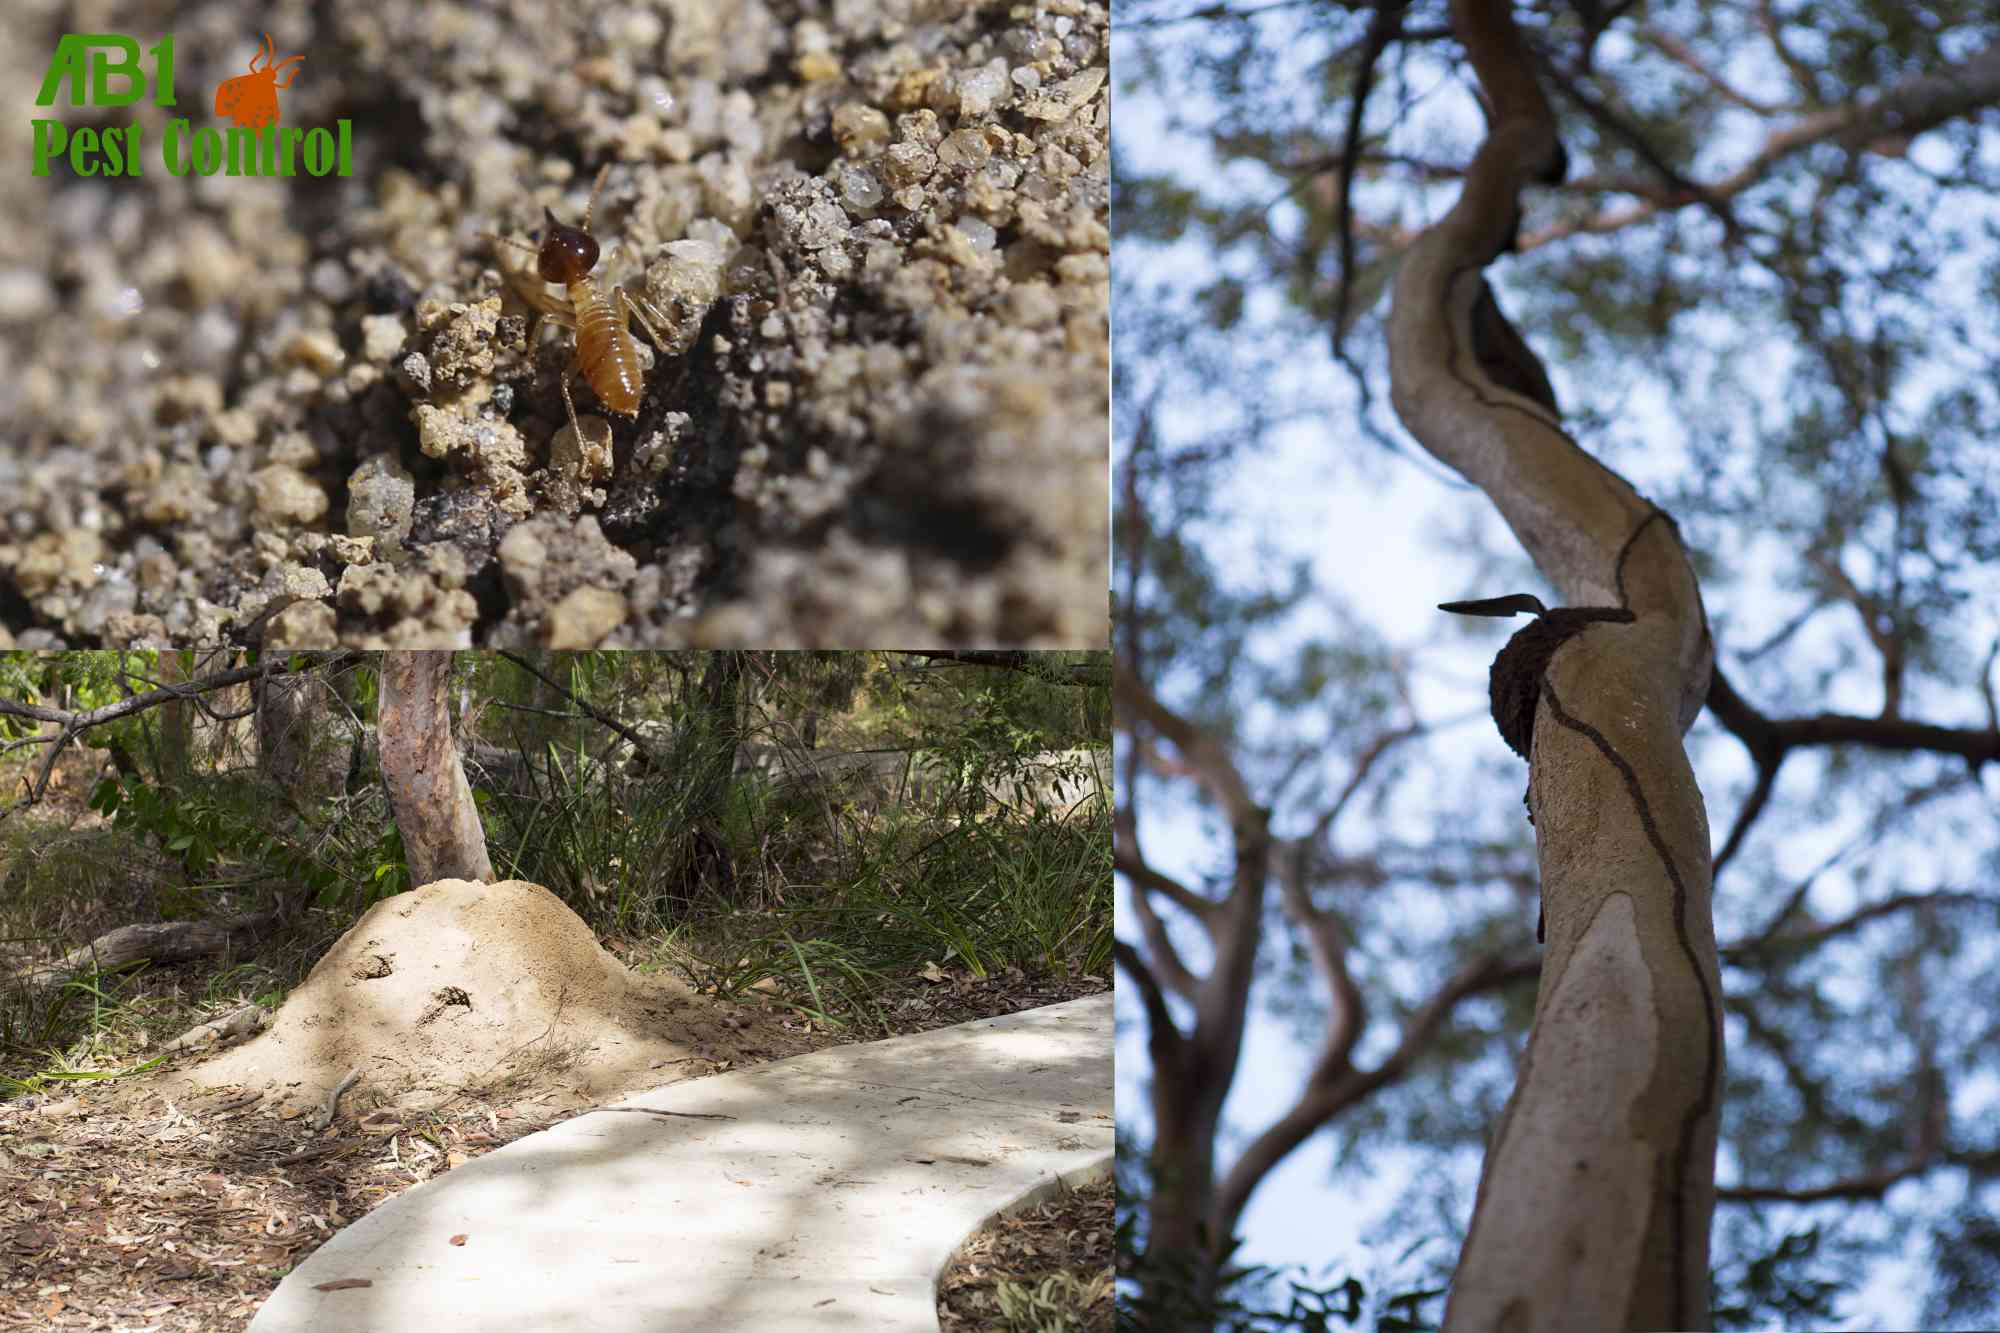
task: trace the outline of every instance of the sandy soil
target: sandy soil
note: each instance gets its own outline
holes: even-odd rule
[[[34,98],[74,7],[50,0],[10,5],[0,85],[22,133],[0,136],[0,168],[19,186],[0,195],[0,647],[46,648],[248,642],[277,646],[875,646],[886,643],[1100,646],[1106,633],[1109,173],[1106,5],[935,0],[660,0],[353,5],[161,3],[120,16],[140,41],[175,35],[177,107],[55,108],[72,127],[139,126],[148,154],[140,177],[30,175]],[[614,416],[579,382],[584,440],[569,430],[560,391],[569,335],[530,339],[516,250],[488,237],[533,238],[547,208],[575,223],[608,164],[592,228],[608,249],[594,276],[650,298],[665,319],[635,415]],[[281,97],[283,126],[352,125],[351,178],[174,177],[158,161],[171,116],[211,127],[213,89],[244,71],[268,29],[281,55],[304,53]]]
[[[210,1055],[176,1054],[164,1069],[0,1101],[0,1328],[240,1330],[283,1275],[343,1226],[420,1182],[592,1106],[645,1088],[824,1047],[859,1035],[815,1028],[775,1001],[737,1005],[625,967],[548,890],[526,883],[482,887],[449,880],[379,903],[332,946],[256,1037]],[[1015,1011],[1102,991],[1104,978],[971,977],[945,972],[881,998],[899,1033]],[[1040,1218],[1040,1253],[1067,1253],[1073,1220]],[[363,1072],[325,1129],[316,1128],[331,1089],[356,1068]],[[991,1271],[954,1277],[953,1302],[968,1310]]]
[[[780,1017],[696,995],[684,983],[663,974],[639,975],[602,949],[585,923],[545,887],[516,881],[488,885],[448,879],[385,900],[371,909],[330,949],[257,1037],[169,1076],[165,1085],[210,1092],[227,1089],[263,1094],[261,1109],[284,1118],[320,1112],[330,1091],[355,1071],[361,1076],[338,1105],[345,1116],[387,1109],[399,1115],[438,1110],[458,1101],[529,1101],[545,1112],[604,1101],[745,1061],[802,1053],[812,1045],[795,1024],[788,1029]]]

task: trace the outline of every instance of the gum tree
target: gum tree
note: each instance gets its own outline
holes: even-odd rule
[[[1495,718],[1527,752],[1547,941],[1532,1029],[1515,1092],[1493,1135],[1445,1327],[1705,1328],[1709,1318],[1708,1253],[1722,1059],[1720,987],[1709,903],[1709,831],[1701,794],[1681,743],[1708,690],[1713,650],[1697,583],[1672,520],[1565,433],[1543,366],[1502,314],[1482,270],[1514,246],[1524,187],[1566,175],[1566,154],[1505,0],[1455,0],[1450,14],[1484,93],[1491,129],[1469,166],[1459,202],[1411,244],[1400,265],[1388,335],[1393,404],[1413,437],[1490,497],[1531,559],[1571,605],[1620,611],[1552,635],[1548,615],[1495,668]]]
[[[1873,1262],[1915,1259],[1930,1321],[1976,1320],[2000,1266],[1986,1095],[1995,1026],[1974,991],[1994,955],[1989,761],[2000,756],[1997,476],[2000,342],[1974,292],[2000,292],[2000,157],[1988,109],[2000,102],[2000,45],[1971,7],[1384,3],[1310,7],[1138,0],[1121,15],[1115,409],[1122,993],[1144,1102],[1125,1102],[1127,1302],[1226,1326],[1273,1290],[1231,1280],[1262,1189],[1310,1144],[1332,1142],[1326,1220],[1401,1179],[1369,1242],[1324,1256],[1367,1282],[1322,1298],[1295,1287],[1291,1316],[1375,1306],[1469,1325],[1681,1327],[1827,1321]],[[1463,702],[1502,644],[1491,623],[1397,618],[1364,585],[1391,580],[1424,604],[1533,591],[1559,612],[1535,620],[1491,698],[1515,757],[1467,739]],[[1357,538],[1371,491],[1434,477],[1452,471],[1433,568],[1401,567]],[[1268,1078],[1244,1054],[1255,1030],[1292,1036],[1297,1077]],[[1280,1230],[1310,1235],[1292,1180]]]

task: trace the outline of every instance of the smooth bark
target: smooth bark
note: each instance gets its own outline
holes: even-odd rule
[[[1481,272],[1514,243],[1523,186],[1560,179],[1564,163],[1552,116],[1505,3],[1453,0],[1452,16],[1490,106],[1490,128],[1455,208],[1414,242],[1399,272],[1389,329],[1393,400],[1404,423],[1426,449],[1482,488],[1567,605],[1631,610],[1632,624],[1593,624],[1557,648],[1542,675],[1531,750],[1530,801],[1538,840],[1548,938],[1529,1049],[1486,1159],[1473,1219],[1447,1308],[1446,1329],[1709,1328],[1708,1253],[1722,1064],[1720,991],[1710,908],[1709,835],[1702,800],[1681,742],[1708,692],[1713,651],[1696,581],[1672,520],[1567,435],[1534,353],[1506,325]]]
[[[420,886],[448,878],[490,882],[493,877],[478,813],[452,737],[446,700],[446,688],[454,655],[449,652],[392,652],[382,655],[378,742],[383,779],[403,842],[412,884]]]

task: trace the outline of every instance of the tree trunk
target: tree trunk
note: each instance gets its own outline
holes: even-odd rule
[[[454,655],[449,652],[391,652],[384,653],[381,663],[378,747],[385,785],[404,846],[413,886],[421,886],[442,879],[493,880],[482,827],[452,736],[446,702],[446,688]]]
[[[693,743],[682,751],[687,764],[688,822],[682,882],[689,904],[701,899],[736,907],[733,863],[722,835],[721,816],[742,733],[745,654],[735,651],[717,651],[709,654],[693,699],[686,733]]]
[[[1483,489],[1569,605],[1629,609],[1632,622],[1590,624],[1558,646],[1535,684],[1529,795],[1538,839],[1548,942],[1528,1051],[1485,1161],[1474,1215],[1447,1309],[1446,1329],[1709,1328],[1708,1250],[1722,1063],[1720,990],[1710,909],[1709,835],[1702,800],[1681,742],[1708,690],[1713,651],[1696,581],[1673,522],[1565,434],[1541,365],[1498,310],[1481,270],[1511,246],[1523,185],[1560,179],[1564,161],[1551,114],[1504,0],[1453,0],[1452,17],[1491,106],[1490,129],[1455,208],[1414,242],[1399,272],[1389,330],[1393,402],[1422,446]]]
[[[192,770],[192,752],[194,704],[188,699],[173,699],[161,705],[159,774],[163,785],[172,787],[184,782]],[[190,678],[191,652],[173,650],[160,652],[158,660],[158,678],[163,685],[186,684]]]
[[[316,671],[264,677],[253,686],[259,771],[285,794],[298,812],[309,812],[341,789],[350,754],[335,732],[331,706],[336,696],[332,683]]]

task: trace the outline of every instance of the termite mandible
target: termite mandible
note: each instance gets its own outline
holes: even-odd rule
[[[542,282],[531,285],[502,265],[503,276],[518,296],[538,313],[527,340],[531,351],[543,321],[571,330],[575,340],[575,355],[559,382],[572,429],[580,443],[583,439],[569,384],[580,371],[607,410],[635,419],[644,388],[644,374],[627,318],[636,318],[661,356],[669,345],[661,330],[669,321],[646,297],[631,294],[619,285],[604,293],[589,275],[599,259],[599,246],[590,229],[595,204],[611,165],[607,164],[598,173],[579,228],[560,223],[550,209],[544,208],[547,229],[538,247],[486,232],[489,239],[537,255],[536,273]],[[561,284],[565,294],[552,296],[542,284]]]

